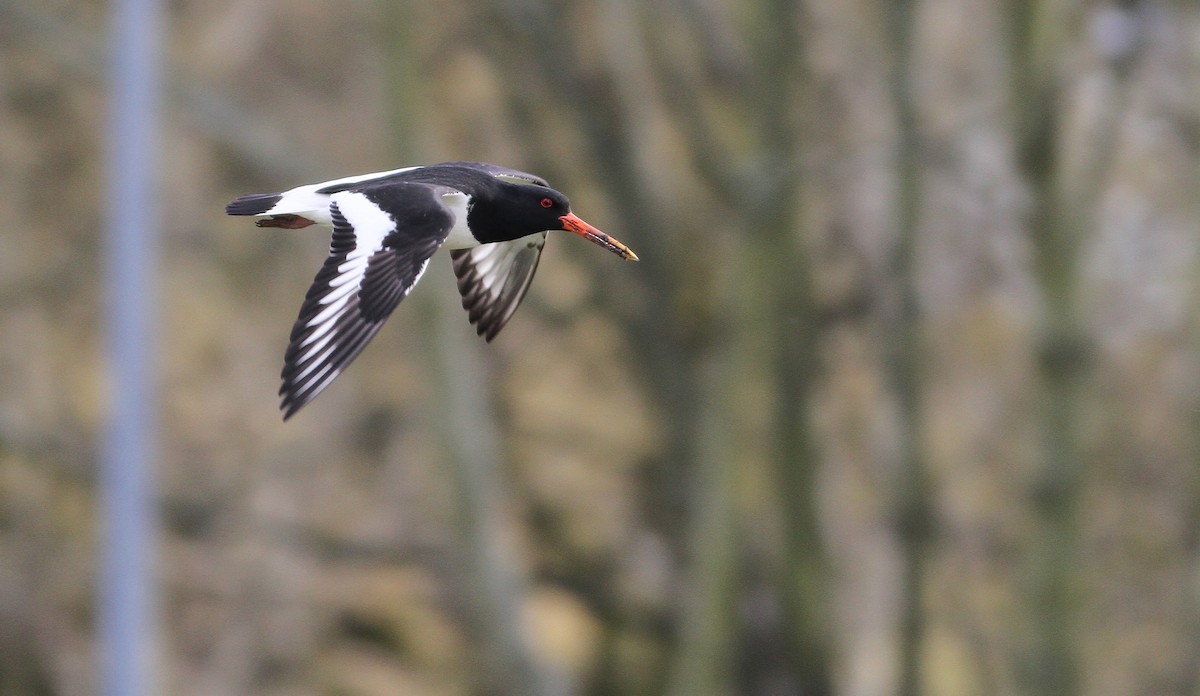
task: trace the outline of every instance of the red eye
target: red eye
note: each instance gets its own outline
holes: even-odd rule
[[[540,205],[544,208],[551,208],[554,204],[552,198],[547,197],[540,200]]]

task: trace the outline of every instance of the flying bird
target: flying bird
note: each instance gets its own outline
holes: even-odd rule
[[[538,176],[486,163],[452,162],[373,173],[302,186],[280,193],[243,195],[226,206],[226,214],[264,216],[256,225],[298,230],[315,224],[333,229],[329,255],[311,285],[292,330],[282,369],[281,407],[287,420],[330,384],[358,355],[423,274],[432,256],[441,247],[448,248],[457,283],[470,322],[488,342],[495,338],[520,304],[533,278],[548,231],[563,230],[577,234],[628,260],[638,260],[633,250],[574,215],[567,198]]]

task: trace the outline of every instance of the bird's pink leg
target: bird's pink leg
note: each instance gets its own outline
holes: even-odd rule
[[[270,218],[258,220],[255,224],[259,227],[273,227],[287,229],[301,229],[316,223],[300,215],[290,214],[283,214],[281,215],[275,215]]]

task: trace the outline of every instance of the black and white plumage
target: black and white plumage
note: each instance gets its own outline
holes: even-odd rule
[[[412,290],[438,248],[448,247],[465,310],[478,333],[490,342],[501,331],[520,303],[533,279],[548,230],[567,230],[580,235],[628,260],[638,259],[629,248],[573,215],[566,196],[550,188],[541,177],[491,164],[456,162],[405,168],[298,187],[281,193],[244,195],[226,206],[227,214],[266,216],[258,226],[298,229],[315,224],[333,229],[329,256],[313,281],[292,330],[282,372],[281,405],[286,420],[331,383],[362,351],[402,299]]]

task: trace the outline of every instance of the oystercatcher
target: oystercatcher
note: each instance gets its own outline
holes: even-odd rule
[[[486,163],[452,162],[404,168],[302,186],[281,193],[245,195],[227,205],[226,214],[267,216],[257,226],[299,229],[316,224],[333,229],[329,256],[315,278],[291,332],[282,373],[281,406],[286,420],[332,382],[358,355],[422,275],[437,248],[448,247],[467,318],[487,341],[494,339],[518,307],[533,278],[548,230],[571,231],[630,261],[638,258],[630,248],[575,216],[566,197],[538,176]]]

